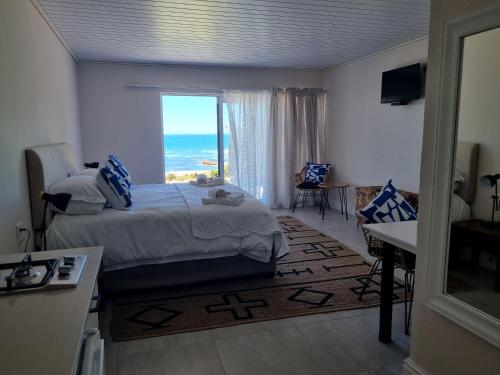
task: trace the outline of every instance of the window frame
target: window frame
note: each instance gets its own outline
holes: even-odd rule
[[[224,102],[223,97],[223,93],[218,91],[210,92],[195,92],[176,91],[172,92],[160,92],[161,125],[163,137],[162,138],[162,154],[163,176],[166,176],[165,149],[165,140],[164,136],[165,120],[163,110],[163,97],[170,96],[192,96],[211,97],[216,98],[217,128],[217,150],[218,154],[217,159],[218,164],[217,169],[220,177],[225,178],[224,173],[224,134],[223,111],[223,106]]]

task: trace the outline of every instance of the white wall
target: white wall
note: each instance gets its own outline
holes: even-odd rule
[[[458,136],[459,140],[479,143],[478,178],[475,198],[471,205],[473,217],[487,220],[491,218],[492,195],[495,191],[483,188],[479,184],[479,177],[488,174],[500,173],[500,105],[500,48],[492,48],[492,46],[500,46],[500,28],[468,37],[464,41],[459,114]]]
[[[67,141],[80,153],[80,142],[78,109],[76,64],[29,0],[1,0],[0,5],[0,176],[1,180],[0,209],[0,253],[16,251],[15,226],[19,220],[27,224],[31,223],[24,152],[27,147]]]
[[[348,183],[354,186],[384,185],[391,177],[398,188],[409,191],[418,192],[423,125],[424,99],[412,102],[406,106],[394,106],[380,103],[382,72],[419,62],[426,62],[427,52],[427,39],[425,38],[355,61],[327,71],[324,78],[324,88],[328,90],[327,99],[327,144],[328,160],[335,164],[335,181]],[[354,199],[351,195],[349,209],[353,210]],[[353,187],[349,194],[354,195]]]
[[[425,292],[427,287],[428,259],[428,249],[426,245],[429,239],[431,203],[431,191],[434,173],[433,165],[435,154],[434,146],[436,129],[438,125],[436,116],[439,96],[441,49],[442,26],[445,19],[461,16],[487,4],[495,3],[495,1],[483,0],[442,0],[431,2],[431,20],[430,25],[426,101],[424,120],[424,132],[422,152],[420,193],[419,204],[419,219],[415,293],[413,306],[414,310],[411,343],[411,360],[421,369],[432,375],[495,375],[500,373],[500,350],[432,310],[425,304]],[[416,372],[405,372],[410,375]]]
[[[128,166],[134,183],[160,183],[164,182],[163,169],[163,146],[160,95],[161,91],[206,91],[226,88],[237,89],[258,89],[276,87],[322,87],[322,71],[308,71],[187,67],[158,65],[97,63],[79,63],[80,104],[83,156],[85,161],[105,161],[108,153],[116,153]],[[162,86],[162,88],[151,88],[126,87],[127,84],[140,84]],[[145,131],[145,127],[151,127],[149,136]]]

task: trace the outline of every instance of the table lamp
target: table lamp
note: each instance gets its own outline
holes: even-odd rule
[[[494,223],[495,211],[498,211],[500,208],[500,203],[498,193],[498,181],[500,178],[500,174],[496,173],[498,174],[492,175],[485,175],[480,178],[480,185],[485,188],[490,189],[493,187],[495,188],[495,194],[491,196],[492,202],[491,223]]]

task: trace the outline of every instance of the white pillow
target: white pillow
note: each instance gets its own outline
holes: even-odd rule
[[[453,177],[453,192],[457,192],[457,191],[465,181],[465,179],[463,175],[457,171],[455,171]]]
[[[97,168],[86,168],[88,169],[84,169],[74,174],[73,176],[87,176],[96,177],[99,171],[99,169]]]
[[[48,192],[51,194],[66,193],[73,195],[65,212],[59,210],[51,205],[51,209],[55,212],[72,215],[77,215],[96,214],[103,210],[106,204],[106,200],[98,188],[95,177],[84,175],[76,175],[64,179],[57,182],[50,187]]]

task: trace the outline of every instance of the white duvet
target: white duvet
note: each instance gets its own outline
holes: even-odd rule
[[[471,217],[471,211],[470,207],[460,196],[456,194],[452,194],[451,200],[450,211],[449,216],[450,214],[450,222],[454,222],[458,221],[469,220]]]
[[[132,190],[133,204],[129,211],[106,209],[96,215],[56,215],[47,231],[47,249],[57,249],[100,245],[104,246],[103,264],[105,271],[127,268],[140,265],[229,256],[240,254],[259,261],[269,262],[273,249],[279,258],[288,252],[288,245],[275,218],[270,211],[249,194],[245,194],[245,199],[239,206],[201,205],[201,197],[207,195],[208,188],[202,188],[187,184],[162,184],[160,185],[135,185]],[[226,183],[223,189],[242,192],[238,187]]]

